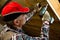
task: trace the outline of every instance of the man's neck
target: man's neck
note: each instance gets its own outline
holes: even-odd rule
[[[19,30],[22,29],[22,26],[14,26],[15,28]]]

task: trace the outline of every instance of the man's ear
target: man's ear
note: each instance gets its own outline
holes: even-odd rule
[[[14,22],[14,25],[19,25],[19,20],[16,19],[12,22]]]

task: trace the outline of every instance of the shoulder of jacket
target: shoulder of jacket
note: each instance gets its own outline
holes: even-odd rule
[[[14,34],[17,34],[11,31],[8,31],[6,32],[5,33],[0,35],[1,39],[6,40],[10,40]]]

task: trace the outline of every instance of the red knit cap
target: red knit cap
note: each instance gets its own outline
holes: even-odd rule
[[[15,12],[26,13],[30,11],[30,9],[26,7],[24,7],[20,4],[19,4],[16,2],[9,2],[2,10],[2,11],[1,15],[4,16],[11,14],[13,14],[13,12]]]

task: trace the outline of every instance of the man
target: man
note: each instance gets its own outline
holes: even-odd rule
[[[3,19],[6,23],[6,25],[5,25],[3,30],[0,34],[0,40],[48,40],[49,39],[48,34],[49,28],[49,24],[50,18],[49,20],[50,15],[48,15],[48,17],[45,21],[43,17],[43,26],[41,30],[41,37],[32,37],[25,34],[23,32],[22,28],[24,24],[25,24],[28,19],[29,16],[28,16],[30,9],[26,7],[25,8],[16,2],[9,2],[3,9],[1,14],[3,18]],[[35,12],[34,10],[33,14]],[[46,11],[46,13],[47,13],[47,12]],[[47,19],[48,19],[48,20],[47,21]],[[45,32],[45,33],[44,34],[44,32]],[[46,36],[46,34],[47,34],[47,35]]]

